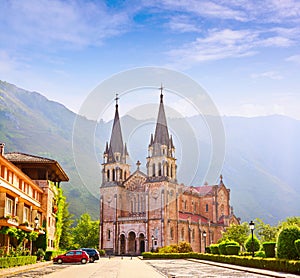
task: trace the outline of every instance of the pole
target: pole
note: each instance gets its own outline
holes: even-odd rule
[[[254,244],[253,231],[254,233],[253,229],[251,230],[252,236],[252,257],[254,257]]]

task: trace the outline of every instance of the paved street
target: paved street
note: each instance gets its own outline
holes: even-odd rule
[[[21,278],[35,278],[39,277],[50,278],[59,278],[63,277],[72,278],[94,278],[98,277],[109,278],[150,278],[173,277],[195,277],[199,278],[218,277],[250,277],[255,278],[272,277],[299,278],[300,276],[287,274],[277,273],[264,270],[257,270],[259,273],[247,272],[247,270],[256,271],[253,269],[249,269],[241,267],[229,265],[225,265],[226,267],[221,267],[204,262],[185,260],[141,260],[135,257],[131,259],[130,257],[112,257],[111,259],[107,258],[102,258],[94,263],[89,263],[85,265],[77,264],[49,265],[16,274],[2,276],[0,270],[0,277]],[[229,269],[228,267],[237,268],[235,269]]]

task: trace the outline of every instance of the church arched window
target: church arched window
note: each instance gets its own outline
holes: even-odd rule
[[[162,167],[161,163],[158,163],[158,176],[162,176]]]
[[[206,204],[206,206],[205,211],[208,212],[209,208],[208,204]]]
[[[155,177],[155,164],[153,162],[152,169],[152,176]]]
[[[112,172],[112,181],[115,181],[115,169],[113,169]]]
[[[107,181],[110,181],[110,170],[107,170]]]

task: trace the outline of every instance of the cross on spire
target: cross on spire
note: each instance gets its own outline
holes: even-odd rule
[[[116,94],[116,98],[114,99],[116,102],[116,106],[118,106],[118,102],[119,98],[117,92]]]
[[[161,92],[160,97],[160,101],[162,104],[163,100],[163,90],[164,88],[161,82],[161,87],[159,89]]]

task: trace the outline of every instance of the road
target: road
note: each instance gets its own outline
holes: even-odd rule
[[[231,269],[208,264],[185,260],[148,260],[144,261],[137,258],[124,257],[123,259],[120,257],[114,257],[110,258],[102,258],[94,263],[89,263],[84,265],[80,264],[75,264],[51,265],[21,273],[12,275],[5,277],[16,278],[36,278],[40,277],[47,278],[94,278],[98,277],[109,278],[150,278],[173,277],[195,277],[199,278],[218,277],[228,278],[237,277],[266,278],[264,277],[300,277],[295,275],[275,273],[265,272],[266,275],[263,274],[264,270],[257,274],[247,272],[248,268],[240,268],[243,270]]]

